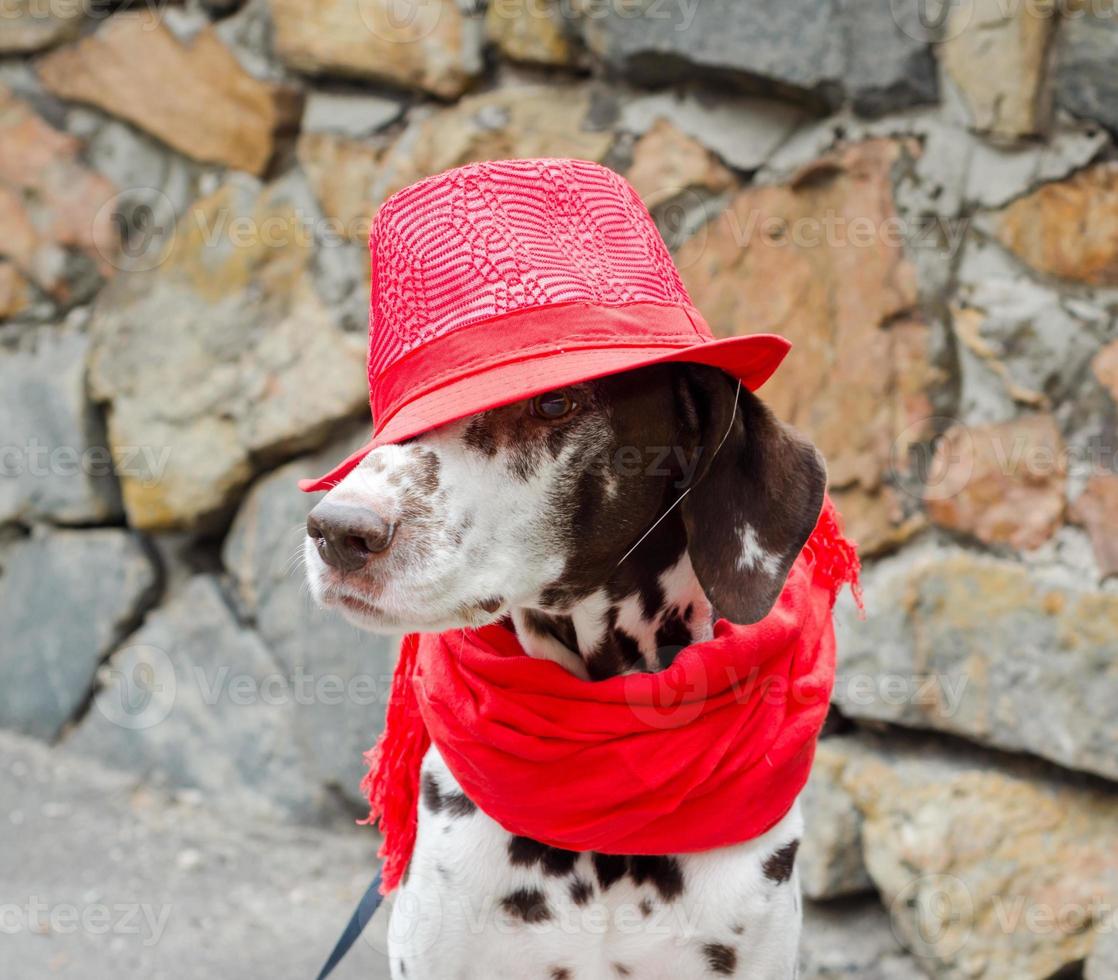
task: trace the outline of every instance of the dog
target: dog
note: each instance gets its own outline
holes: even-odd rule
[[[551,660],[591,682],[629,672],[662,670],[688,644],[711,639],[715,617],[754,623],[770,610],[818,515],[827,477],[818,451],[774,417],[758,398],[720,370],[693,364],[664,364],[584,382],[450,423],[405,442],[376,448],[314,507],[308,518],[305,557],[312,596],[362,628],[383,632],[435,632],[508,621],[528,655]],[[796,976],[802,910],[795,859],[803,825],[798,804],[765,835],[733,847],[677,856],[618,856],[562,850],[509,834],[470,801],[433,746],[423,760],[416,846],[388,926],[392,980],[591,980],[730,977],[782,980]]]

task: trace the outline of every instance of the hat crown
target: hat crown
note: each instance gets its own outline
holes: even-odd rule
[[[641,301],[690,307],[690,299],[653,220],[632,186],[614,171],[586,160],[533,159],[475,163],[429,178],[392,195],[379,210],[370,231],[371,279],[369,371],[371,380],[420,345],[463,328],[505,314],[576,301],[614,307]]]

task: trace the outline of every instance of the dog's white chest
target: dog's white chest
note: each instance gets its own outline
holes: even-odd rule
[[[388,931],[393,980],[525,980],[605,980],[622,977],[645,980],[738,976],[759,980],[786,980],[794,976],[801,916],[794,856],[803,825],[798,805],[771,831],[748,844],[680,857],[619,858],[559,851],[510,835],[466,800],[434,747],[425,756],[417,842],[406,880],[398,890]]]

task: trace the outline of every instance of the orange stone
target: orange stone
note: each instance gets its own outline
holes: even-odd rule
[[[1031,194],[1014,202],[1002,213],[997,233],[1001,242],[1025,263],[1042,273],[1095,286],[1118,286],[1118,164],[1106,163],[1084,170],[1066,181],[1046,184]]]
[[[930,363],[928,330],[917,312],[917,275],[904,253],[903,230],[894,206],[891,173],[903,154],[919,152],[912,144],[878,138],[845,148],[805,169],[786,185],[749,188],[735,197],[727,211],[706,225],[680,248],[677,258],[692,297],[719,337],[771,331],[792,341],[793,352],[759,394],[779,416],[804,430],[827,458],[831,487],[859,486],[871,492],[906,464],[907,446],[929,436],[932,411],[927,392],[939,375]]]
[[[37,66],[44,87],[60,98],[90,104],[131,123],[188,156],[203,162],[220,164],[262,175],[275,153],[277,137],[296,126],[301,110],[301,99],[295,90],[256,79],[242,68],[211,27],[204,29],[187,45],[177,39],[163,22],[143,12],[126,12],[112,16],[94,35],[45,56]]]
[[[1113,399],[1118,403],[1118,341],[1114,341],[1102,349],[1096,356],[1092,364],[1093,370],[1098,380],[1110,393]]]
[[[1097,562],[1104,577],[1118,574],[1118,474],[1096,474],[1090,478],[1084,490],[1071,506],[1070,515],[1073,521],[1086,529],[1090,537]]]
[[[925,487],[925,502],[928,515],[938,525],[973,536],[988,544],[1007,544],[1022,551],[1035,548],[1047,541],[1061,525],[1065,511],[1067,452],[1053,417],[1039,412],[1003,423],[969,427],[958,424],[947,431],[938,443]]]
[[[45,292],[64,300],[70,296],[69,284],[62,278],[66,250],[86,254],[106,277],[113,271],[112,260],[117,251],[117,238],[107,205],[117,192],[110,180],[86,168],[78,158],[83,145],[77,138],[53,129],[27,104],[0,85],[0,258],[7,258],[24,278],[35,283]]]
[[[733,182],[733,176],[727,168],[721,164],[713,153],[665,119],[659,119],[635,145],[632,166],[626,175],[648,208],[652,209],[676,197],[683,191],[699,188],[716,193],[729,188]]]

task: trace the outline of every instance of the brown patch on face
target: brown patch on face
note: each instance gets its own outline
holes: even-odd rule
[[[529,400],[484,412],[468,421],[462,440],[468,447],[486,458],[502,455],[515,478],[525,482],[531,480],[545,463],[558,459],[568,444],[577,438],[586,425],[580,423],[580,411],[567,418],[553,423],[534,417],[529,410]],[[562,390],[572,393],[572,398],[582,407],[590,400],[589,385],[576,385]]]

